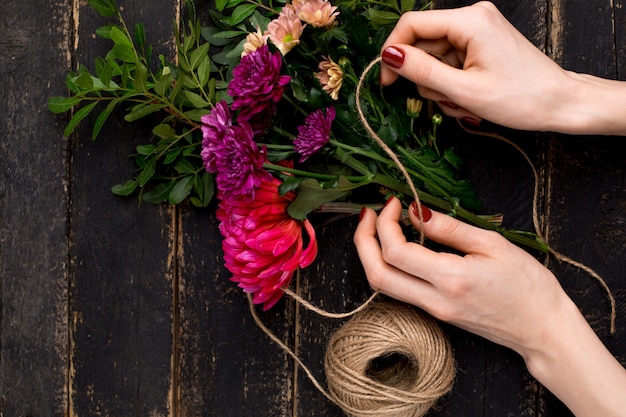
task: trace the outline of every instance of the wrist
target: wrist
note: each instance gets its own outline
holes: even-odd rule
[[[547,130],[561,133],[577,135],[591,134],[602,135],[626,135],[626,121],[623,117],[622,110],[626,105],[626,82],[604,79],[586,74],[581,74],[570,71],[565,71],[564,82],[560,83],[559,88],[555,95],[557,102],[555,102]]]
[[[569,302],[562,306],[557,325],[541,347],[521,352],[530,373],[565,404],[577,417],[596,416],[620,416],[626,406],[626,399],[623,395],[626,384],[626,371],[602,343],[573,302]]]

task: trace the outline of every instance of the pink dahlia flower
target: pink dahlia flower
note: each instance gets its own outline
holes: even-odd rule
[[[237,119],[246,121],[256,114],[261,113],[269,107],[280,101],[285,85],[289,83],[290,77],[286,75],[280,75],[282,64],[282,57],[279,51],[271,53],[267,45],[263,45],[242,58],[240,62],[233,70],[233,76],[228,86],[228,94],[234,99],[231,110],[241,110]]]
[[[294,8],[289,5],[283,7],[279,16],[268,24],[266,32],[274,45],[279,49],[283,56],[287,54],[290,50],[300,42],[300,38],[306,25],[303,25],[301,20],[296,14]]]
[[[334,107],[328,107],[325,111],[318,109],[309,114],[305,120],[305,124],[298,127],[298,134],[294,142],[295,151],[301,154],[300,162],[304,162],[312,155],[321,149],[330,140],[331,126],[336,114]]]
[[[231,280],[246,292],[253,293],[253,303],[262,304],[264,310],[271,308],[283,295],[282,288],[288,286],[296,269],[310,265],[317,255],[317,243],[313,227],[308,220],[301,221],[291,218],[287,212],[287,206],[297,197],[293,191],[280,195],[278,191],[280,180],[273,178],[262,183],[257,189],[253,201],[246,201],[225,196],[218,206],[217,217],[220,221],[219,229],[224,238],[222,244],[226,268],[233,274]],[[307,234],[307,243],[305,248],[304,230]]]

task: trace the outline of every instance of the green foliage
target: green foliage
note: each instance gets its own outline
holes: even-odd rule
[[[217,0],[215,9],[209,10],[210,22],[203,28],[191,0],[186,0],[186,18],[175,26],[176,56],[173,62],[159,55],[157,68],[151,68],[152,53],[144,26],[138,23],[130,31],[114,0],[88,0],[89,4],[102,16],[115,20],[97,29],[97,35],[111,42],[110,50],[102,57],[96,57],[91,70],[83,65],[66,77],[69,97],[51,97],[47,105],[53,113],[71,113],[64,134],[69,137],[83,120],[91,120],[91,139],[96,139],[114,110],[121,108],[126,122],[135,122],[151,116],[150,123],[156,121],[149,141],[138,146],[132,156],[137,168],[134,177],[111,188],[114,194],[125,196],[138,192],[142,201],[158,204],[164,202],[176,204],[187,200],[199,207],[207,206],[215,195],[213,177],[202,167],[200,118],[221,100],[232,101],[225,91],[233,69],[239,62],[246,36],[258,28],[263,31],[284,5],[285,1]],[[354,189],[370,184],[371,180],[348,181],[350,177],[371,178],[380,172],[399,183],[404,180],[394,165],[371,140],[356,116],[354,89],[362,70],[378,53],[385,39],[402,13],[417,8],[428,8],[430,3],[416,5],[413,0],[333,0],[339,11],[339,24],[325,29],[307,28],[311,35],[302,37],[300,44],[285,56],[285,69],[292,78],[287,100],[282,101],[278,112],[283,116],[279,126],[282,131],[294,132],[301,113],[331,105],[335,106],[337,114],[333,127],[333,137],[339,139],[344,149],[340,154],[332,147],[328,147],[322,163],[309,165],[311,175],[318,173],[327,175],[333,163],[342,167],[322,182],[301,175],[284,179],[281,191],[296,190],[299,196],[289,211],[295,218],[303,218],[321,204],[349,197]],[[403,159],[403,163],[414,175],[417,186],[456,205],[459,200],[467,207],[475,208],[479,205],[468,182],[457,178],[461,160],[449,149],[439,152],[434,128],[426,114],[411,119],[406,112],[406,85],[383,92],[370,86],[360,97],[367,121]],[[344,77],[339,100],[332,101],[313,75],[321,56],[328,56],[341,64]],[[284,148],[284,134],[269,131],[266,138],[270,160],[278,161],[293,157],[293,150]],[[336,160],[338,154],[348,155],[352,162]]]
[[[82,64],[77,71],[68,73],[66,84],[70,93],[68,97],[51,97],[48,102],[48,109],[55,113],[70,113],[70,118],[64,132],[67,137],[93,113],[98,114],[91,120],[91,139],[96,140],[112,113],[123,104],[124,121],[134,122],[155,114],[158,121],[149,144],[139,145],[133,158],[137,167],[135,177],[112,187],[113,194],[129,196],[138,190],[142,200],[151,203],[167,202],[177,204],[188,199],[194,206],[206,207],[211,201],[215,192],[212,176],[205,171],[200,156],[201,143],[200,118],[207,113],[216,101],[225,98],[226,79],[211,59],[209,52],[210,45],[202,36],[202,28],[191,3],[187,2],[189,17],[180,23],[181,33],[175,33],[177,52],[173,63],[160,55],[157,69],[151,68],[152,50],[146,40],[146,32],[143,24],[136,24],[130,31],[114,0],[88,0],[89,5],[104,18],[114,17],[115,21],[97,29],[96,35],[111,41],[111,47],[105,56],[95,58],[92,71]]]

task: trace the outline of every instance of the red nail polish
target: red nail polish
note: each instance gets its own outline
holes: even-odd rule
[[[422,222],[425,223],[429,221],[431,219],[432,215],[432,211],[427,207],[423,205],[421,205],[422,217]],[[419,210],[418,207],[417,202],[413,201],[411,204],[411,209],[415,217],[420,218]]]
[[[393,46],[389,46],[383,50],[381,57],[384,63],[394,68],[400,68],[403,64],[405,57],[404,51],[398,48]]]
[[[458,109],[459,107],[459,106],[452,102],[448,101],[439,101],[439,104],[452,109]]]
[[[394,196],[392,196],[388,198],[384,205],[386,207],[394,198]]]
[[[366,212],[366,207],[364,207],[366,206],[362,207],[360,213],[359,212],[359,217],[358,221],[360,222],[363,218]]]
[[[467,116],[463,117],[460,120],[468,124],[475,126],[480,126],[480,121],[474,118]]]

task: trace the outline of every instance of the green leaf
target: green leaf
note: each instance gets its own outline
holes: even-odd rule
[[[210,78],[211,72],[211,65],[210,58],[207,54],[202,60],[198,66],[197,71],[198,76],[198,80],[200,88],[204,88],[208,83]]]
[[[104,26],[97,28],[95,32],[99,36],[105,39],[111,39],[111,32],[112,28],[116,25],[110,25]]]
[[[184,113],[186,117],[193,121],[200,122],[202,117],[203,116],[209,113],[209,110],[203,109],[193,109],[195,110],[191,110]]]
[[[156,146],[152,144],[147,144],[143,145],[139,145],[136,147],[136,151],[141,155],[147,156],[152,154],[155,150]]]
[[[148,91],[147,82],[148,74],[148,70],[141,62],[137,61],[135,65],[135,80],[134,87],[135,91],[140,93]]]
[[[228,0],[216,0],[216,9],[221,12],[221,10],[222,12],[228,3]]]
[[[122,61],[127,63],[131,62],[131,63],[135,61],[135,56],[134,49],[130,46],[123,44],[116,44],[107,55],[106,59],[118,59]]]
[[[154,176],[155,172],[156,163],[156,159],[152,159],[148,160],[143,170],[137,179],[140,186],[142,187]]]
[[[174,148],[174,149],[168,152],[163,160],[163,164],[167,165],[170,164],[176,160],[180,154],[181,154],[182,150],[181,148]]]
[[[76,127],[83,119],[89,115],[89,114],[95,107],[98,103],[98,101],[94,101],[78,110],[70,120],[64,131],[64,136],[67,137],[73,132]]]
[[[160,138],[165,140],[174,138],[177,136],[175,131],[171,125],[163,123],[158,125],[153,128],[152,133]]]
[[[199,47],[192,52],[189,63],[192,70],[195,70],[200,64],[205,57],[208,56],[209,48],[210,47],[209,43],[204,43]]]
[[[161,97],[165,97],[174,79],[174,77],[169,67],[164,67],[163,72],[154,85],[154,89],[157,94]]]
[[[151,190],[145,192],[141,194],[142,201],[146,202],[150,204],[158,204],[162,203],[167,200],[170,193],[176,182],[172,181],[168,183],[161,183],[156,186]]]
[[[88,0],[88,4],[95,10],[103,17],[108,17],[114,15],[117,11],[117,7],[114,0]]]
[[[140,23],[136,23],[134,27],[134,37],[139,49],[142,50],[146,42],[145,29],[144,25]]]
[[[208,41],[211,45],[219,47],[226,45],[232,42],[232,40],[228,38],[218,38],[214,36],[216,33],[220,32],[220,29],[214,26],[208,26],[202,28],[202,35],[204,39]]]
[[[69,111],[73,107],[81,102],[81,98],[76,96],[70,97],[53,96],[49,98],[47,104],[48,108],[51,112],[56,114],[63,113]]]
[[[340,177],[335,187],[331,188],[324,188],[317,180],[309,179],[303,181],[298,190],[296,199],[289,205],[288,210],[289,215],[295,219],[304,220],[310,212],[318,208],[323,204],[334,201],[348,194],[352,190],[370,183],[370,181],[365,181],[361,183],[351,183],[344,177]]]
[[[229,31],[223,31],[217,32],[212,36],[217,39],[230,39],[235,38],[242,35],[246,35],[249,33],[245,31],[227,30]]]
[[[177,162],[177,163],[175,167],[176,171],[184,175],[195,174],[196,170],[196,168],[186,159],[182,159]]]
[[[94,123],[92,130],[91,140],[95,140],[99,134],[106,121],[112,112],[115,107],[123,98],[117,98],[119,99],[112,100],[106,107],[99,115]]]
[[[228,23],[230,26],[234,26],[240,23],[248,17],[253,13],[257,6],[254,4],[244,4],[236,7],[233,11],[229,19],[228,18]]]
[[[112,26],[110,33],[111,39],[115,45],[124,45],[133,49],[133,45],[131,40],[125,32],[117,26]]]
[[[135,179],[129,180],[122,184],[118,184],[111,187],[112,193],[119,196],[127,196],[134,192],[138,185],[138,181]]]
[[[163,103],[147,104],[149,103],[141,103],[133,108],[129,114],[125,115],[124,119],[129,122],[132,122],[144,117],[155,112],[167,107],[167,105]]]
[[[189,175],[184,177],[177,182],[172,189],[169,195],[168,199],[170,203],[174,205],[178,204],[184,200],[188,197],[191,191],[193,184],[193,175]]]
[[[194,107],[199,108],[205,108],[210,106],[210,103],[204,99],[198,94],[188,90],[185,90],[184,93],[186,97],[191,103]]]
[[[211,201],[214,195],[214,184],[213,177],[209,172],[205,172],[200,176],[196,175],[194,178],[193,190],[199,198],[192,197],[190,200],[194,206],[199,207],[206,207]]]

